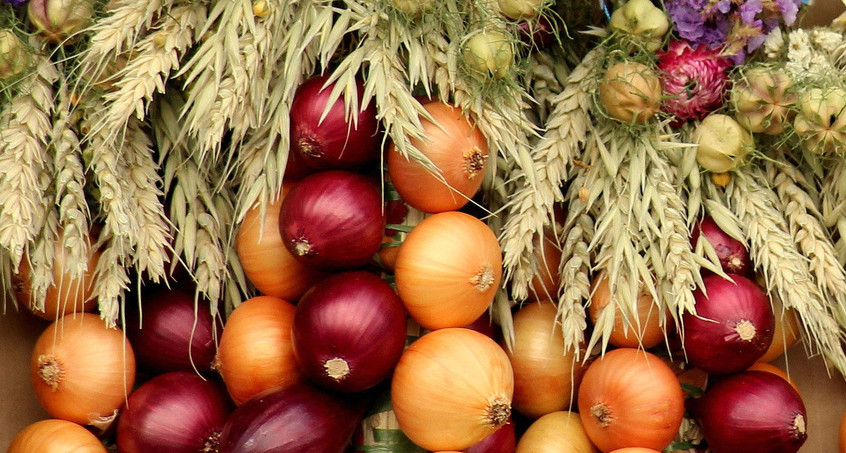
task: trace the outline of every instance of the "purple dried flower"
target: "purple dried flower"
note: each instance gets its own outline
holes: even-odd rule
[[[10,4],[14,7],[18,7],[22,6],[26,4],[28,0],[2,0],[6,3]]]

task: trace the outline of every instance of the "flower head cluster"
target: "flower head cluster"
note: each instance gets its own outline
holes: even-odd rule
[[[22,6],[26,4],[28,0],[3,0],[3,2],[10,4],[15,7],[17,7]]]
[[[724,55],[731,56],[736,64],[744,62],[747,54],[755,50],[761,46],[770,32],[778,28],[782,22],[789,27],[795,22],[802,0],[668,0],[666,6],[676,31],[681,38],[695,45],[704,45],[712,49],[720,49]]]

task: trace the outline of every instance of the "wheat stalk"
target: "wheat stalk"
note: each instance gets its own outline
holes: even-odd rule
[[[528,298],[528,284],[536,273],[536,264],[532,255],[533,239],[550,223],[554,202],[564,200],[560,185],[568,176],[568,170],[578,159],[581,147],[586,142],[591,122],[589,112],[592,107],[589,90],[602,50],[596,50],[574,69],[567,81],[564,90],[554,101],[554,108],[547,123],[545,132],[534,148],[534,170],[537,176],[534,185],[527,179],[516,189],[508,206],[508,213],[501,240],[504,256],[505,279],[512,285],[512,296],[518,301]]]
[[[58,90],[56,119],[53,126],[51,146],[55,176],[53,183],[55,192],[54,203],[58,210],[60,231],[65,254],[65,265],[67,274],[73,278],[81,278],[88,269],[88,259],[91,247],[89,233],[91,213],[87,202],[85,189],[86,179],[80,142],[75,129],[76,125],[71,113],[73,108],[67,80],[63,77]]]
[[[121,59],[134,47],[139,38],[147,33],[156,19],[161,16],[162,12],[173,4],[173,0],[154,0],[146,2],[138,2],[130,0],[112,0],[107,10],[108,15],[97,19],[86,31],[88,42],[79,55],[79,69],[75,72],[93,80],[100,80],[104,77],[112,77],[108,74],[109,68],[119,63]]]
[[[166,277],[165,263],[169,261],[168,247],[171,242],[170,226],[162,204],[163,194],[158,166],[153,158],[153,143],[147,132],[143,129],[139,120],[131,118],[128,124],[123,152],[130,171],[126,176],[131,194],[137,205],[135,212],[138,229],[133,245],[134,249],[133,264],[140,277],[142,275],[156,284]]]
[[[810,271],[825,299],[835,301],[831,306],[841,325],[846,325],[846,272],[837,259],[836,253],[827,232],[820,221],[821,215],[814,200],[804,187],[810,187],[804,176],[796,167],[786,163],[786,157],[782,154],[773,161],[768,161],[764,163],[768,181],[772,181],[773,186],[778,197],[780,211],[784,213],[788,228],[799,250],[808,261]]]
[[[0,210],[0,246],[8,252],[15,271],[29,247],[44,228],[51,201],[47,193],[53,173],[52,161],[47,150],[52,131],[52,115],[54,108],[54,92],[52,84],[58,80],[59,74],[53,63],[45,58],[38,58],[36,74],[21,85],[19,91],[3,109],[0,113]],[[41,295],[52,282],[49,272],[51,259],[46,262],[39,260],[30,263],[33,269],[33,287]],[[46,247],[39,258],[46,259]]]
[[[808,260],[797,248],[783,214],[778,208],[778,195],[761,183],[764,178],[759,168],[746,166],[743,173],[736,174],[726,189],[726,197],[730,207],[738,216],[749,240],[752,259],[761,272],[768,292],[777,295],[786,308],[794,308],[801,319],[806,338],[813,343],[809,346],[821,352],[826,360],[842,373],[846,371],[846,358],[841,343],[843,335],[841,327],[832,316],[831,309],[813,278]]]
[[[824,225],[831,231],[834,238],[834,249],[840,264],[846,266],[846,159],[836,159],[834,163],[823,179],[820,190],[821,199],[820,203]]]
[[[125,67],[118,71],[113,89],[103,95],[105,110],[96,123],[91,124],[89,134],[98,136],[120,147],[130,117],[134,116],[139,119],[146,118],[148,106],[152,102],[154,93],[164,93],[166,82],[172,72],[179,68],[180,60],[199,37],[199,27],[207,14],[202,3],[176,6],[156,24],[149,34],[141,38],[133,49],[133,54],[128,60]]]

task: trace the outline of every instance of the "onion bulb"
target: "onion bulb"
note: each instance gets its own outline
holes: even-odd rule
[[[723,378],[710,384],[702,397],[691,400],[689,410],[700,426],[710,450],[716,453],[796,453],[807,439],[807,412],[800,396],[788,382],[773,373],[762,371],[743,371]]]
[[[108,451],[100,440],[90,431],[76,423],[60,419],[46,419],[32,423],[19,432],[13,439],[5,453],[15,453],[104,453]]]
[[[704,239],[710,244],[717,256],[724,272],[744,275],[748,273],[751,267],[751,261],[746,244],[730,236],[721,229],[711,217],[705,217],[691,230],[691,245],[696,248],[700,239]]]
[[[677,434],[684,415],[684,393],[677,377],[667,364],[654,354],[635,348],[612,349],[590,364],[583,377],[578,391],[578,410],[586,432],[593,443],[603,452],[626,447],[644,447],[663,450]]]
[[[493,231],[482,221],[468,214],[455,211],[432,214],[415,226],[408,235],[400,247],[395,264],[395,281],[398,293],[410,315],[422,326],[428,329],[465,326],[474,322],[489,308],[499,287],[502,274],[502,261],[500,245]]]
[[[110,423],[119,409],[123,406],[134,384],[136,370],[133,350],[122,331],[116,328],[107,327],[97,314],[83,313],[64,317],[54,322],[40,335],[34,347],[30,364],[30,375],[36,396],[41,405],[51,416],[84,425],[92,424],[102,426]]]
[[[744,370],[762,357],[772,342],[774,326],[774,317],[770,301],[763,289],[754,282],[745,277],[734,274],[729,274],[731,281],[713,273],[703,278],[704,287],[694,291],[696,314],[687,312],[682,315],[684,352],[689,363],[709,373],[716,374],[726,374]]]
[[[785,354],[787,350],[797,343],[801,338],[801,328],[798,315],[794,309],[784,307],[779,298],[774,293],[771,297],[775,323],[773,334],[773,339],[769,347],[759,361],[764,362],[770,362]]]
[[[562,254],[560,246],[555,239],[554,233],[550,231],[545,231],[542,235],[538,235],[533,241],[533,250],[532,254],[537,261],[538,266],[529,288],[528,300],[536,301],[539,300],[556,300],[560,284],[560,273],[559,266]]]
[[[612,345],[619,347],[640,347],[647,349],[654,347],[662,343],[665,338],[663,324],[667,316],[662,316],[661,309],[657,305],[649,292],[642,288],[635,301],[621,300],[612,296],[607,274],[602,272],[594,278],[588,311],[591,320],[594,325],[605,321],[607,316],[612,316],[613,321],[608,341]]]
[[[307,265],[326,270],[352,269],[365,265],[380,248],[384,234],[385,225],[382,197],[374,182],[360,174],[341,170],[332,170],[315,173],[299,181],[284,198],[279,212],[279,230],[287,248],[295,258]]]
[[[588,437],[578,413],[569,411],[555,411],[542,416],[532,422],[521,436],[516,448],[516,453],[596,453],[597,450]]]
[[[308,290],[296,307],[292,329],[292,343],[297,361],[303,374],[319,386],[335,391],[358,392],[371,388],[388,377],[399,359],[406,343],[406,312],[394,289],[380,277],[365,271],[348,271],[338,273],[319,282]]]
[[[295,308],[290,302],[269,296],[257,296],[241,303],[231,313],[224,326],[214,366],[223,379],[227,389],[234,402],[239,405],[256,395],[273,387],[288,387],[302,379],[295,357],[291,337]]]
[[[467,204],[480,188],[486,171],[489,154],[486,139],[480,130],[458,107],[437,101],[425,103],[423,107],[432,119],[420,118],[425,135],[423,140],[411,139],[411,144],[430,160],[439,173],[440,177],[415,159],[403,155],[391,144],[386,156],[388,172],[395,189],[406,203],[415,208],[428,213],[457,210]]]
[[[266,453],[299,452],[340,453],[344,452],[363,416],[369,398],[364,394],[333,394],[302,382],[291,387],[270,389],[239,406],[229,417],[221,433],[219,453]]]
[[[291,152],[299,155],[306,164],[319,170],[334,169],[354,169],[376,160],[379,156],[382,139],[380,134],[375,102],[365,106],[360,105],[364,88],[361,80],[355,80],[355,92],[350,93],[342,92],[339,98],[332,100],[332,91],[338,88],[335,83],[328,83],[329,77],[322,75],[312,77],[299,86],[293,99],[290,110],[291,122]],[[358,108],[351,117],[347,113],[346,104],[354,101]]]
[[[477,443],[507,423],[511,414],[511,400],[513,393],[513,373],[507,354],[495,341],[481,333],[465,328],[445,328],[426,333],[406,348],[395,369],[391,384],[391,399],[399,426],[413,443],[431,451],[462,450]]]
[[[249,280],[261,294],[292,301],[296,301],[310,286],[323,277],[325,273],[299,261],[287,249],[279,229],[279,215],[283,199],[296,183],[286,180],[278,197],[267,204],[264,213],[258,205],[247,212],[237,231],[235,248],[242,269]]]
[[[216,452],[221,431],[232,409],[232,404],[222,385],[191,372],[168,372],[154,377],[144,383],[132,392],[127,403],[118,420],[115,437],[119,453],[145,453],[157,451],[172,453],[189,453]]]
[[[217,349],[217,338],[223,325],[212,315],[208,302],[203,300],[195,301],[195,295],[184,290],[164,288],[144,295],[140,309],[128,313],[125,331],[135,352],[138,367],[157,374],[172,371],[192,371],[205,372],[210,371]]]
[[[59,236],[54,245],[54,255],[51,268],[53,282],[46,290],[43,300],[43,306],[36,306],[33,292],[31,274],[32,269],[29,262],[26,258],[21,261],[17,272],[12,275],[12,284],[17,301],[28,308],[36,315],[47,320],[54,321],[64,315],[71,313],[91,312],[97,307],[97,301],[94,295],[94,274],[100,255],[100,251],[92,247],[88,247],[88,258],[85,270],[80,274],[75,274],[70,271],[68,259],[70,254],[68,250],[62,243],[62,235],[60,231]]]
[[[514,373],[513,409],[521,414],[534,419],[551,412],[570,409],[574,398],[576,385],[582,371],[582,364],[576,360],[574,350],[565,348],[564,340],[560,326],[557,322],[557,306],[549,301],[524,304],[513,316],[513,328],[514,334],[513,347],[508,353]]]

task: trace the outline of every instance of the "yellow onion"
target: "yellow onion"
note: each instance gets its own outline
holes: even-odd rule
[[[28,52],[24,43],[15,33],[10,30],[0,30],[0,82],[11,80],[23,74],[29,65],[30,60]]]
[[[414,444],[431,451],[463,450],[477,443],[498,430],[509,421],[514,384],[512,367],[504,350],[493,340],[480,332],[460,327],[432,331],[415,340],[403,353],[395,369],[391,384],[391,398],[395,414],[400,428]]]
[[[648,121],[659,111],[662,91],[659,77],[655,71],[643,64],[632,61],[623,61],[610,66],[601,81],[599,89],[599,99],[607,114],[616,119],[625,123],[641,124]]]
[[[642,40],[647,51],[655,51],[661,47],[663,38],[669,29],[669,22],[665,13],[653,4],[651,0],[630,0],[613,12],[608,26],[612,29],[620,31],[629,35],[636,39]]]
[[[511,72],[514,60],[513,37],[500,30],[492,29],[482,29],[471,35],[464,44],[462,53],[464,58],[465,66],[469,73],[479,78],[504,78]]]
[[[792,82],[785,72],[781,70],[763,67],[757,67],[745,72],[743,79],[737,82],[731,90],[731,101],[735,109],[735,119],[743,126],[752,132],[770,135],[776,135],[782,133],[792,114],[791,108],[797,100],[796,94],[792,90]]]
[[[794,120],[794,129],[806,149],[817,154],[826,154],[846,152],[846,90],[839,88],[825,90],[818,88],[814,88],[803,94],[799,102],[799,111]]]
[[[716,173],[722,173],[731,171],[737,168],[745,156],[754,148],[754,141],[751,133],[730,116],[722,114],[710,114],[701,121],[694,131],[692,136],[694,143],[698,144],[696,152],[696,159],[699,165],[706,170]]]
[[[90,431],[78,424],[69,421],[58,419],[46,419],[32,423],[19,432],[12,441],[8,448],[7,453],[66,453],[70,452],[77,453],[104,453],[108,451],[100,440]]]
[[[499,12],[506,17],[513,20],[523,20],[532,19],[538,16],[547,0],[494,0],[493,9]]]
[[[578,413],[570,411],[557,411],[545,415],[532,422],[520,438],[515,453],[594,453],[598,451],[588,437]]]
[[[529,418],[536,418],[552,412],[570,409],[573,402],[574,392],[583,369],[582,364],[575,359],[575,350],[566,348],[560,325],[556,322],[557,308],[555,304],[549,301],[528,303],[518,310],[513,317],[514,340],[512,349],[508,353],[514,373],[513,409]]]

